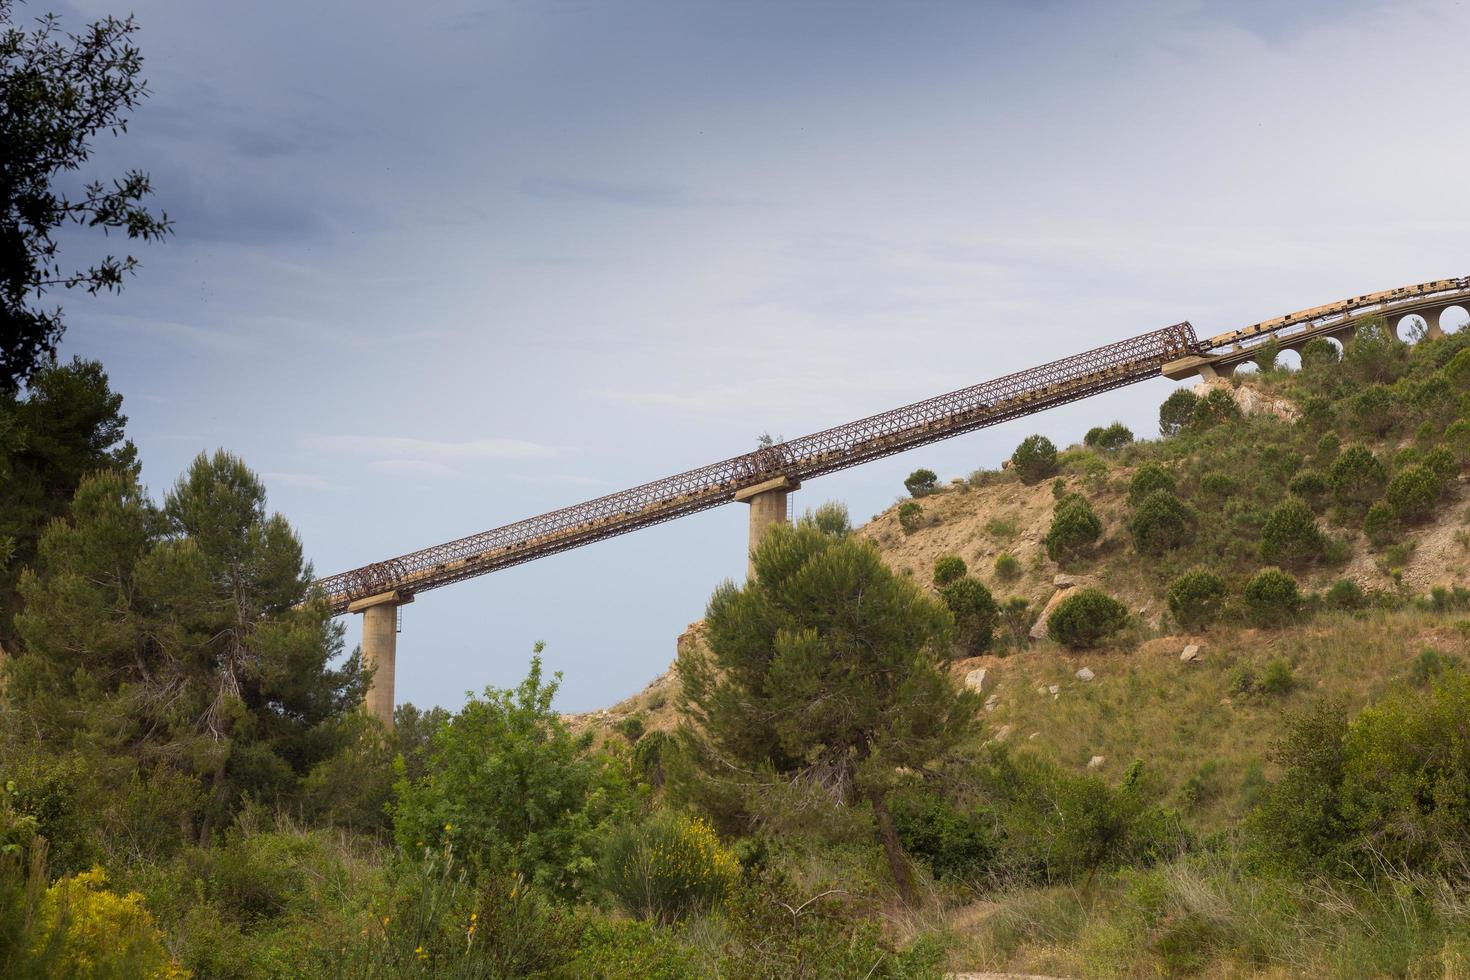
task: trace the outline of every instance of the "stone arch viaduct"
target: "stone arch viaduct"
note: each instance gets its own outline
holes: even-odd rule
[[[1176,379],[1229,376],[1273,338],[1286,350],[1297,350],[1316,337],[1346,341],[1368,320],[1381,320],[1392,330],[1411,315],[1423,318],[1425,337],[1441,336],[1444,311],[1456,306],[1470,312],[1470,277],[1429,282],[1367,294],[1281,316],[1201,340],[1187,321],[956,391],[569,507],[318,580],[312,590],[326,600],[334,614],[363,614],[362,659],[374,672],[365,707],[390,728],[393,723],[397,609],[425,591],[732,502],[749,504],[749,547],[770,527],[787,519],[787,496],[809,479],[1154,377]]]

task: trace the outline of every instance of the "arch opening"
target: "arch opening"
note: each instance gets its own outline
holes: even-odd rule
[[[1292,349],[1283,349],[1279,354],[1277,358],[1277,367],[1282,370],[1293,372],[1299,371],[1301,367],[1301,356],[1298,350]]]
[[[1396,323],[1394,332],[1398,339],[1410,344],[1416,344],[1426,336],[1429,328],[1426,317],[1417,313],[1410,313],[1400,318]]]
[[[1470,307],[1462,305],[1454,305],[1446,308],[1440,315],[1440,328],[1446,334],[1456,333],[1470,325]]]

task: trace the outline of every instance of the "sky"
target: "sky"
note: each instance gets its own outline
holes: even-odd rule
[[[63,295],[69,326],[62,353],[100,359],[121,393],[150,491],[160,497],[198,453],[226,447],[259,472],[321,575],[384,559],[748,451],[762,433],[794,437],[1187,319],[1203,336],[1361,292],[1470,273],[1469,5],[1463,0],[980,2],[529,0],[469,3],[135,1],[150,97],[121,139],[99,138],[89,174],[146,169],[177,231],[165,244],[134,249],[143,265],[120,296]],[[404,608],[396,682],[399,701],[458,707],[467,691],[515,685],[541,639],[547,667],[565,674],[557,706],[572,712],[613,704],[661,674],[719,582],[745,574],[746,508],[733,505],[431,592]],[[1148,436],[1172,384],[1161,379],[812,481],[795,495],[798,510],[841,499],[860,523],[894,502],[909,471],[926,465],[946,479],[997,466],[1025,435],[1041,431],[1062,446],[1115,419]],[[127,10],[106,1],[30,2],[21,13],[60,10],[67,25]],[[99,244],[95,234],[67,242],[78,259]]]

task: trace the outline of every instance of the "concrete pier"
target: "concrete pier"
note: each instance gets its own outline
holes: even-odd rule
[[[414,601],[412,595],[392,591],[354,601],[347,606],[350,613],[361,613],[363,617],[361,655],[363,666],[375,670],[371,684],[364,697],[364,708],[383,723],[384,727],[391,731],[394,727],[397,612],[400,606]]]
[[[755,578],[754,562],[749,558],[767,531],[773,526],[787,522],[787,503],[789,494],[799,488],[800,483],[784,476],[739,491],[734,497],[734,501],[747,503],[750,507],[749,524],[747,579]]]

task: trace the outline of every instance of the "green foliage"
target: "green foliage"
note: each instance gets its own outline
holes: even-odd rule
[[[1445,431],[1444,436],[1446,445],[1452,452],[1457,462],[1463,466],[1470,461],[1470,419],[1461,418],[1450,424]]]
[[[885,565],[873,544],[853,539],[834,540],[806,529],[777,526],[753,553],[756,575],[741,589],[728,584],[713,593],[706,616],[707,650],[691,644],[680,650],[678,665],[682,686],[681,754],[689,760],[686,793],[723,792],[734,772],[765,773],[777,780],[817,780],[843,802],[870,804],[895,880],[905,897],[913,897],[913,885],[886,802],[897,767],[921,768],[948,754],[969,732],[979,704],[974,693],[958,690],[940,665],[950,641],[951,614]],[[722,817],[733,823],[744,818],[727,812]],[[753,776],[757,787],[767,778]]]
[[[1044,436],[1038,434],[1029,436],[1018,445],[1011,458],[1012,464],[1022,481],[1029,484],[1037,483],[1054,473],[1057,463],[1057,451],[1055,445]]]
[[[634,772],[654,789],[662,787],[666,779],[665,757],[672,749],[673,737],[668,732],[655,730],[647,733],[639,739],[634,747],[631,760]]]
[[[896,796],[893,810],[899,836],[908,853],[925,862],[935,878],[974,882],[985,877],[996,854],[994,816],[977,809],[966,812],[930,790],[917,788],[904,791]]]
[[[1339,366],[1341,356],[1336,345],[1324,338],[1315,338],[1302,346],[1300,353],[1302,373],[1314,375],[1324,375]]]
[[[1301,421],[1316,432],[1330,427],[1334,420],[1334,410],[1333,403],[1327,398],[1320,396],[1311,396],[1303,400],[1301,407]]]
[[[551,706],[560,676],[543,684],[539,643],[526,679],[513,690],[486,689],[482,697],[471,696],[461,710],[433,736],[427,774],[415,781],[400,779],[395,787],[394,826],[399,847],[409,855],[453,845],[473,876],[501,875],[513,869],[526,875],[533,884],[559,896],[581,895],[593,876],[601,840],[610,821],[626,814],[627,792],[611,770],[589,752],[590,734],[574,736]]]
[[[640,714],[633,714],[619,720],[612,727],[631,744],[637,742],[644,733],[645,729],[643,718]]]
[[[1077,591],[1058,602],[1047,621],[1048,636],[1066,647],[1077,649],[1096,647],[1123,629],[1129,622],[1128,608],[1115,599],[1096,589],[1084,588]]]
[[[963,559],[955,555],[947,555],[939,558],[935,563],[933,574],[933,581],[936,586],[942,587],[964,577],[968,572],[968,568]]]
[[[1022,570],[1022,565],[1016,557],[1008,552],[1002,552],[997,557],[994,563],[994,574],[1000,581],[1010,582],[1020,577]]]
[[[1394,510],[1387,502],[1380,501],[1369,507],[1364,518],[1363,529],[1373,547],[1382,547],[1392,542],[1396,538],[1399,524]]]
[[[926,496],[935,490],[938,477],[932,470],[921,468],[914,471],[905,479],[904,484],[910,495],[916,498]]]
[[[1279,696],[1290,692],[1296,684],[1293,666],[1288,660],[1278,657],[1268,661],[1257,684],[1257,689],[1263,694],[1271,696]]]
[[[806,513],[801,519],[801,523],[809,524],[824,533],[836,537],[841,537],[851,532],[851,523],[847,506],[841,502],[829,501]]]
[[[1326,542],[1310,507],[1298,497],[1293,496],[1286,499],[1272,511],[1263,528],[1261,540],[1261,554],[1264,560],[1273,565],[1301,565],[1322,558]]]
[[[1443,655],[1433,648],[1426,648],[1420,652],[1411,665],[1410,672],[1411,683],[1418,687],[1425,687],[1449,669],[1457,669],[1463,665],[1459,657],[1451,655]]]
[[[1411,467],[1398,474],[1389,482],[1384,497],[1399,521],[1416,522],[1427,518],[1432,512],[1442,490],[1441,479],[1425,465]]]
[[[1115,451],[1133,442],[1134,438],[1133,432],[1120,422],[1115,422],[1106,427],[1094,427],[1087,432],[1084,437],[1084,444],[1089,447],[1101,451]]]
[[[1231,391],[1225,387],[1215,386],[1196,403],[1190,423],[1191,428],[1200,431],[1207,430],[1221,424],[1239,420],[1241,416],[1241,411]]]
[[[1455,354],[1444,367],[1444,375],[1453,385],[1462,390],[1470,389],[1470,348],[1465,348]]]
[[[1436,478],[1443,484],[1447,484],[1460,475],[1461,465],[1448,445],[1438,445],[1428,451],[1423,457],[1422,464],[1433,473]]]
[[[1351,400],[1349,412],[1354,426],[1358,431],[1374,437],[1381,437],[1395,425],[1395,401],[1386,385],[1374,384],[1363,389]]]
[[[1341,449],[1341,441],[1336,433],[1328,432],[1321,437],[1316,446],[1316,457],[1319,465],[1330,466],[1336,459]]]
[[[88,163],[97,135],[125,133],[129,115],[147,95],[139,53],[132,43],[135,21],[109,17],[68,33],[53,14],[41,17],[28,30],[15,24],[11,0],[0,0],[0,174],[0,209],[6,233],[0,240],[0,392],[14,392],[55,355],[64,327],[60,309],[40,306],[42,296],[57,287],[82,288],[92,294],[118,291],[136,266],[135,258],[107,255],[90,268],[65,266],[60,257],[62,241],[72,242],[76,233],[57,236],[61,228],[96,227],[145,241],[162,239],[172,230],[166,215],[150,213],[141,203],[152,191],[147,174],[134,169],[110,180],[78,180],[76,174]]]
[[[581,934],[577,955],[569,971],[569,976],[593,978],[600,980],[682,980],[702,974],[696,949],[680,941],[678,933],[649,921],[599,918],[587,923]]]
[[[143,902],[143,896],[135,892],[119,894],[110,888],[107,875],[100,867],[53,882],[27,917],[24,943],[8,949],[0,944],[0,963],[6,977],[41,976],[38,968],[44,966],[47,976],[93,978],[145,978],[149,980],[183,980],[189,976],[170,955],[161,932]]]
[[[1296,580],[1278,568],[1265,568],[1250,579],[1242,593],[1247,616],[1254,625],[1262,627],[1275,627],[1285,625],[1296,617],[1302,609],[1303,599]]]
[[[712,828],[702,820],[677,813],[663,812],[640,825],[621,826],[611,834],[602,859],[602,884],[625,910],[636,917],[668,925],[694,913],[705,911],[720,902],[739,878],[739,864],[729,850],[722,846]]]
[[[1140,553],[1157,555],[1179,547],[1188,540],[1197,522],[1197,515],[1174,494],[1166,490],[1155,490],[1144,499],[1134,512],[1129,525],[1135,546]]]
[[[1332,608],[1347,611],[1353,611],[1363,608],[1367,602],[1367,598],[1359,585],[1351,579],[1344,578],[1336,581],[1328,590],[1324,597],[1325,604]]]
[[[1193,418],[1199,399],[1189,388],[1178,388],[1161,404],[1159,412],[1159,433],[1165,437],[1177,435],[1189,425]]]
[[[1266,340],[1257,347],[1253,360],[1261,373],[1269,373],[1277,369],[1281,348],[1280,340],[1274,335],[1270,335]]]
[[[990,591],[979,580],[972,577],[962,577],[942,587],[940,594],[953,616],[955,623],[954,635],[956,648],[966,656],[978,655],[990,647],[999,617],[999,609]]]
[[[923,515],[923,508],[914,501],[907,501],[900,505],[897,512],[897,516],[901,527],[906,534],[910,534],[922,527]]]
[[[1070,494],[1058,502],[1054,510],[1052,522],[1045,539],[1048,555],[1052,560],[1060,562],[1074,559],[1090,548],[1102,534],[1101,522],[1085,498],[1077,494]]]
[[[1167,599],[1170,611],[1176,621],[1185,629],[1196,630],[1205,628],[1218,618],[1228,594],[1224,580],[1216,573],[1202,566],[1197,566],[1178,578],[1168,588]]]
[[[1343,739],[1346,733],[1346,713],[1341,702],[1321,701],[1288,718],[1285,735],[1272,746],[1271,759],[1283,768],[1280,780],[1269,788],[1248,822],[1262,862],[1296,871],[1335,865],[1348,831],[1341,809],[1341,786],[1344,769]]]
[[[1240,491],[1240,482],[1227,474],[1215,472],[1210,472],[1201,477],[1199,485],[1201,493],[1207,496],[1222,499],[1229,497]]]
[[[1155,492],[1160,491],[1177,494],[1177,483],[1175,478],[1168,470],[1156,463],[1149,462],[1139,467],[1130,481],[1128,492],[1128,500],[1131,506],[1137,507],[1148,497]]]
[[[1407,362],[1409,346],[1391,335],[1380,321],[1359,326],[1354,336],[1345,346],[1342,360],[1343,374],[1346,379],[1360,384],[1391,383],[1401,375]]]
[[[1288,485],[1288,490],[1294,495],[1311,505],[1314,511],[1323,500],[1329,490],[1328,482],[1325,476],[1317,471],[1303,471],[1292,479]]]
[[[1029,638],[1029,631],[1035,620],[1036,616],[1029,601],[1023,597],[1013,596],[1000,605],[1000,627],[1008,641],[1017,646],[1023,646]]]
[[[1381,496],[1387,483],[1387,472],[1382,463],[1365,446],[1353,445],[1343,450],[1328,470],[1327,478],[1332,490],[1334,501],[1343,508],[1361,512]]]

